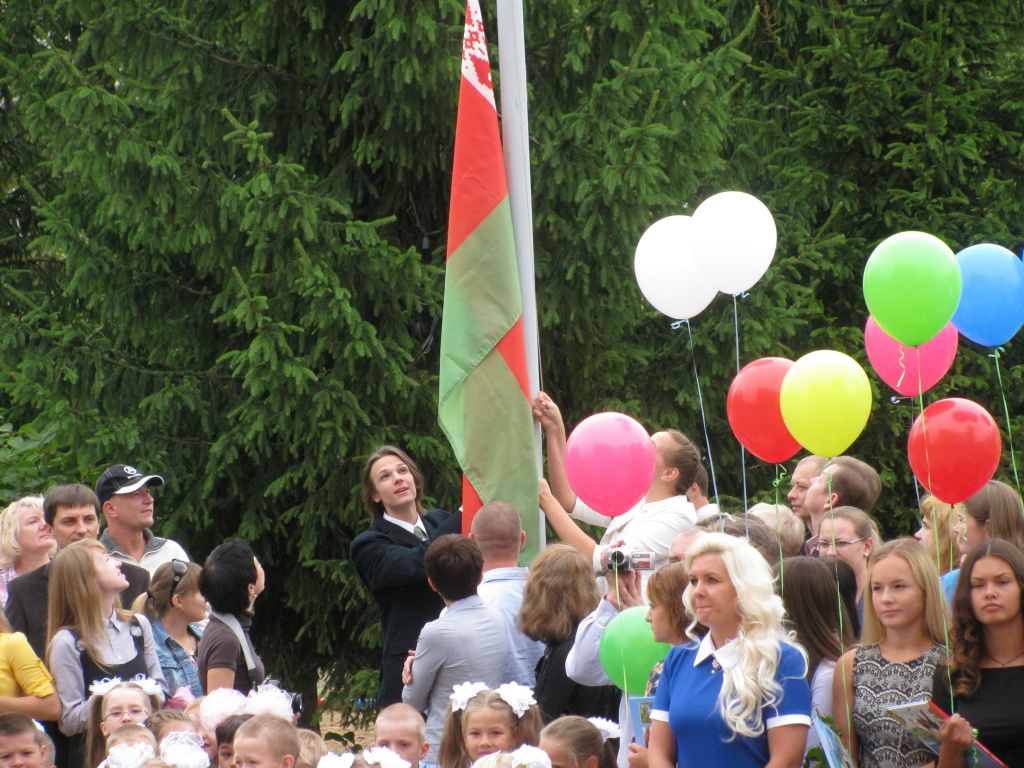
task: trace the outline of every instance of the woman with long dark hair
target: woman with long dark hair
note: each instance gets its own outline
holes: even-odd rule
[[[1024,767],[1024,712],[1019,703],[1024,684],[1024,554],[1005,540],[991,539],[974,548],[963,561],[961,578],[954,594],[950,661],[935,671],[932,701],[946,712],[956,711],[944,728],[938,768],[961,768],[964,752],[973,742],[972,729],[978,729],[978,740],[1011,768]]]
[[[812,711],[824,717],[832,714],[833,700],[833,677],[837,662],[847,648],[854,644],[855,640],[849,614],[845,615],[841,612],[835,575],[820,558],[796,557],[785,560],[780,570],[779,589],[786,610],[788,623],[795,633],[798,643],[806,650],[808,657],[807,679],[810,686]],[[806,751],[820,744],[817,731],[812,727],[808,733]]]

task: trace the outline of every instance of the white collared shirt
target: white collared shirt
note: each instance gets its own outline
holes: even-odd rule
[[[716,649],[711,638],[711,634],[709,631],[700,641],[694,660],[693,666],[696,667],[710,656],[714,656],[719,665],[724,669],[730,669],[739,663],[739,658],[736,638],[731,639],[720,648]]]
[[[410,523],[396,518],[389,515],[385,512],[383,516],[385,520],[394,524],[402,528],[408,532],[414,535],[417,528],[422,532],[424,539],[428,539],[429,535],[426,530],[421,518],[417,515],[417,520],[415,524]]]

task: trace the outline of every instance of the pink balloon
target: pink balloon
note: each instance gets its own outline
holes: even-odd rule
[[[958,348],[958,332],[952,323],[948,323],[936,336],[916,348],[901,344],[880,328],[873,317],[869,316],[864,335],[866,352],[871,364],[882,380],[903,396],[915,396],[935,385],[949,371]]]
[[[605,412],[589,416],[574,429],[567,442],[565,468],[570,485],[574,491],[589,507],[606,516],[615,517],[628,511],[640,502],[649,489],[654,476],[656,462],[654,444],[643,426],[627,415],[615,412]]]

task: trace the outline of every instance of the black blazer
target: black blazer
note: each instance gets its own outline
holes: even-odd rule
[[[421,541],[411,533],[377,515],[370,527],[353,540],[350,549],[350,557],[360,577],[373,596],[381,614],[383,653],[378,706],[383,707],[402,701],[401,671],[409,650],[415,649],[419,634],[424,624],[437,618],[444,606],[442,599],[428,586],[424,563],[424,555],[431,541],[444,534],[461,532],[461,512],[451,513],[435,509],[421,517],[430,539]]]
[[[46,659],[46,642],[48,619],[48,582],[51,564],[44,566],[14,579],[8,585],[9,598],[4,612],[13,630],[26,634],[29,643],[40,659]],[[128,582],[128,587],[120,593],[122,606],[128,609],[137,596],[146,592],[150,582],[150,574],[146,569],[122,562],[121,569]]]

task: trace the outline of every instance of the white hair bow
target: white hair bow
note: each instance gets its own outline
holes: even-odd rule
[[[522,717],[529,708],[537,703],[533,695],[533,691],[530,687],[514,682],[501,684],[495,691],[513,710],[518,717]]]
[[[138,768],[146,761],[152,759],[155,755],[153,747],[149,744],[144,742],[131,744],[125,743],[117,744],[110,749],[106,759],[109,768]]]
[[[278,716],[289,721],[293,719],[292,701],[288,693],[273,685],[260,685],[249,692],[244,708],[244,713],[253,715],[270,714]]]
[[[221,688],[213,691],[203,698],[200,705],[200,722],[204,730],[212,734],[218,725],[228,718],[234,715],[242,714],[246,704],[246,697],[238,691],[231,688]]]
[[[318,761],[317,768],[352,768],[356,757],[350,752],[339,755],[334,753],[328,752]]]
[[[480,682],[464,682],[453,687],[453,692],[450,698],[453,712],[464,710],[468,704],[469,700],[482,691],[487,689],[487,684]]]
[[[163,690],[159,683],[144,674],[141,673],[126,681],[122,681],[120,677],[106,678],[98,681],[94,681],[89,688],[90,694],[96,695],[105,696],[117,686],[128,683],[133,683],[141,687],[148,696],[162,695]]]
[[[620,725],[608,719],[599,717],[591,717],[587,720],[597,728],[605,741],[611,738],[620,738],[621,734]]]
[[[380,768],[410,768],[411,764],[389,749],[385,747],[374,747],[363,751],[362,756],[366,763],[380,766]]]
[[[176,768],[208,768],[210,761],[209,757],[202,747],[202,737],[195,733],[186,731],[168,733],[160,745],[160,759]]]
[[[553,768],[549,755],[538,747],[530,745],[524,745],[510,753],[512,760],[512,768]]]

